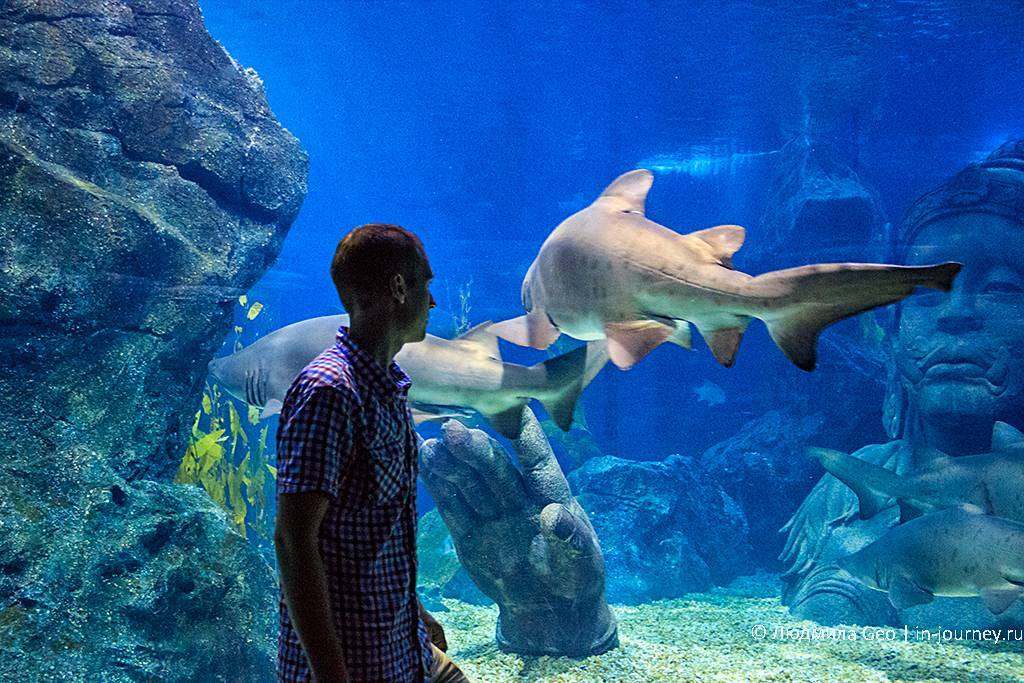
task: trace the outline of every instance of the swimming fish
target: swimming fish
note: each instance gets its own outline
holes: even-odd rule
[[[670,342],[688,349],[692,346],[690,324],[696,326],[720,364],[732,366],[740,340],[752,317],[764,321],[773,340],[796,366],[809,371],[816,366],[816,340],[822,328],[848,316],[903,299],[919,285],[949,292],[961,264],[953,262],[924,266],[848,263],[810,265],[765,273],[756,277],[734,270],[731,258],[744,242],[745,229],[737,225],[724,225],[682,235],[645,217],[645,201],[654,178],[649,170],[638,169],[617,177],[591,205],[564,220],[546,239],[522,282],[522,303],[528,314],[492,325],[491,331],[512,343],[544,349],[564,333],[581,340],[607,339],[610,358],[621,370],[630,368],[661,343]]]
[[[705,378],[702,384],[693,388],[693,392],[697,395],[697,400],[706,404],[711,407],[725,403],[726,399],[725,393],[721,387]]]
[[[608,356],[603,345],[590,344],[529,367],[502,362],[497,338],[486,330],[490,323],[483,323],[451,341],[428,334],[423,341],[404,345],[395,359],[412,380],[409,398],[420,419],[461,414],[461,408],[469,408],[482,414],[497,431],[508,438],[518,438],[522,411],[531,397],[539,400],[552,418],[564,431],[570,428],[576,402],[582,390],[606,363]],[[261,419],[280,412],[285,395],[293,380],[306,365],[334,342],[338,326],[349,323],[347,314],[307,319],[278,329],[232,355],[215,359],[209,363],[209,371],[231,395],[263,409]]]
[[[991,613],[1000,614],[1010,607],[1024,592],[1024,523],[984,514],[975,506],[967,505],[931,513],[895,527],[862,549],[838,560],[836,564],[867,587],[888,592],[890,601],[897,610],[930,602],[936,595],[954,597],[980,596]]]
[[[858,497],[861,518],[870,518],[879,512],[890,499],[895,499],[900,507],[902,520],[906,521],[925,513],[971,503],[984,512],[1024,523],[1024,434],[1007,424],[998,421],[994,427],[993,452],[977,455],[953,457],[936,452],[925,467],[901,474],[838,451],[821,448],[809,448],[806,453],[820,462],[827,471],[848,486]]]

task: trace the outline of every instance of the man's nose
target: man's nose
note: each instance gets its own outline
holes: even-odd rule
[[[430,295],[429,293],[429,308],[432,309],[436,307],[437,305],[436,301],[431,293]]]

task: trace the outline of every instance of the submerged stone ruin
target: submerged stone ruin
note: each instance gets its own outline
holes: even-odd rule
[[[172,484],[209,361],[231,326],[233,304],[273,262],[305,196],[308,159],[300,144],[272,115],[257,74],[241,67],[206,32],[196,0],[14,0],[0,5],[0,357],[0,395],[5,397],[0,427],[0,679],[41,680],[52,672],[74,680],[137,680],[145,678],[260,680],[272,675],[277,592],[272,567],[233,532],[223,512],[198,488]]]

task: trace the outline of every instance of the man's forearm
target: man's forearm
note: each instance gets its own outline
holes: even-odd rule
[[[344,665],[341,646],[337,638],[331,614],[326,574],[315,539],[310,541],[286,543],[279,542],[276,548],[282,589],[292,625],[304,649],[314,676],[321,681],[348,681]]]
[[[418,614],[421,619],[425,619],[430,615],[424,607],[418,596],[417,595]]]

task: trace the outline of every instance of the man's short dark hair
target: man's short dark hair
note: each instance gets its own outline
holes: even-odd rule
[[[342,303],[351,312],[351,304],[365,298],[384,295],[388,290],[388,282],[393,275],[401,273],[408,282],[416,277],[426,258],[424,249],[420,240],[415,234],[397,225],[387,224],[366,224],[354,228],[340,240],[333,258],[330,272]]]

